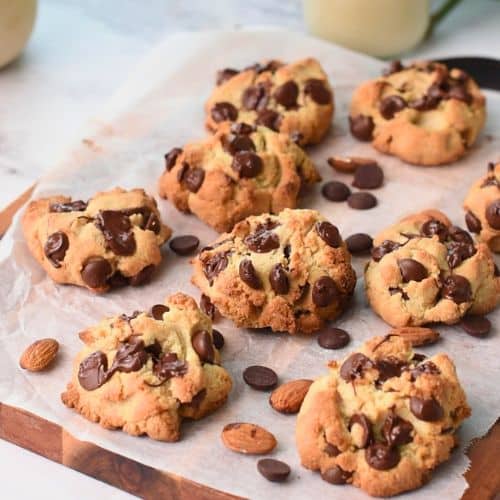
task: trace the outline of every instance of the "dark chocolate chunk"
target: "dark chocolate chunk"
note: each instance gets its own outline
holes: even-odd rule
[[[433,422],[442,419],[444,415],[444,411],[441,405],[433,398],[429,399],[425,399],[417,397],[410,397],[410,409],[413,414],[419,419],[424,421]]]
[[[322,348],[329,349],[340,349],[344,347],[348,344],[350,340],[350,335],[344,330],[339,328],[329,327],[322,330],[319,334],[317,339],[318,343]]]
[[[265,109],[269,100],[268,85],[261,82],[256,85],[246,88],[242,96],[242,101],[243,107],[247,110],[261,110]]]
[[[288,276],[285,270],[282,265],[279,263],[273,266],[269,274],[269,280],[272,288],[276,294],[281,295],[286,295],[289,291],[289,281]]]
[[[377,201],[376,197],[372,194],[367,192],[357,192],[353,193],[348,197],[347,202],[350,207],[354,209],[363,210],[371,209],[377,205]]]
[[[236,121],[238,116],[238,111],[236,107],[232,104],[228,102],[218,102],[212,107],[211,112],[211,116],[214,121],[218,123],[225,121]]]
[[[349,479],[352,475],[352,473],[344,470],[338,465],[335,465],[321,472],[321,478],[325,481],[332,484],[337,485],[341,485],[346,484]]]
[[[406,259],[399,259],[398,264],[402,277],[403,283],[407,283],[411,281],[419,282],[428,277],[428,272],[426,268],[419,262],[413,259],[408,258]]]
[[[197,193],[201,187],[203,183],[205,176],[205,171],[201,168],[196,167],[192,168],[188,168],[184,173],[182,177],[182,182],[191,193]]]
[[[447,261],[451,270],[459,266],[465,260],[473,256],[477,251],[473,244],[469,244],[457,242],[450,242],[447,247]]]
[[[108,374],[108,378],[116,371],[128,373],[140,370],[144,365],[148,358],[148,354],[145,350],[145,345],[142,339],[136,337],[132,337],[129,341],[122,343],[118,349]]]
[[[239,135],[231,135],[223,140],[222,144],[225,150],[230,154],[234,156],[236,153],[244,151],[256,151],[255,145],[251,138],[247,135],[241,134]],[[245,125],[243,124],[237,124],[240,125]]]
[[[232,169],[238,173],[240,178],[253,178],[259,175],[263,168],[263,164],[262,160],[256,153],[249,151],[240,151],[235,154],[231,165]]]
[[[182,153],[182,149],[177,147],[175,147],[172,149],[164,156],[165,160],[165,167],[167,171],[170,171],[174,166],[176,162],[178,156]]]
[[[102,210],[96,215],[95,226],[100,229],[105,239],[107,248],[117,255],[125,256],[134,255],[136,248],[136,243],[129,216],[121,211],[117,210]]]
[[[330,91],[327,87],[324,80],[318,79],[310,79],[305,82],[304,89],[304,93],[310,96],[312,100],[321,105],[326,105],[332,103],[332,95]]]
[[[192,253],[198,248],[199,244],[199,240],[196,236],[192,235],[181,235],[183,236],[178,236],[169,241],[169,245],[172,250],[177,254],[183,256],[188,255]]]
[[[346,238],[345,242],[350,253],[353,254],[361,254],[369,252],[372,248],[373,244],[373,240],[370,235],[363,233],[356,233]]]
[[[205,330],[201,330],[194,334],[191,339],[192,345],[194,349],[200,358],[201,362],[213,363],[215,358],[215,353],[211,335]]]
[[[351,383],[354,379],[363,377],[364,371],[365,371],[373,367],[373,362],[367,357],[361,353],[354,353],[345,360],[340,369],[340,375],[344,380]]]
[[[289,475],[291,471],[289,466],[285,463],[281,461],[274,459],[269,458],[260,459],[257,463],[257,469],[264,477],[270,481],[275,482],[282,482],[286,480]]]
[[[59,232],[52,233],[48,238],[44,246],[44,253],[47,258],[51,261],[52,265],[56,268],[61,268],[61,262],[64,260],[66,252],[69,246],[69,240],[66,234],[61,231],[57,231]]]
[[[390,240],[384,240],[379,246],[375,247],[371,250],[371,254],[372,258],[375,262],[379,262],[385,255],[392,252],[396,250],[402,246],[398,243]]]
[[[281,115],[275,111],[270,109],[264,109],[259,111],[256,120],[256,124],[264,126],[278,132],[280,128],[281,122]]]
[[[276,88],[273,95],[276,101],[287,109],[291,109],[297,106],[297,98],[299,93],[299,89],[297,84],[293,80],[289,80]]]
[[[162,381],[162,383],[174,377],[182,376],[187,373],[188,367],[187,362],[184,361],[178,358],[177,354],[170,352],[162,355],[158,362],[154,364],[153,371],[156,376]]]
[[[315,226],[316,231],[323,241],[328,245],[333,248],[339,248],[342,244],[342,240],[339,232],[336,226],[327,221],[321,221],[323,222],[318,222]]]
[[[448,238],[449,232],[448,228],[445,224],[438,220],[434,219],[430,219],[423,224],[420,231],[422,235],[429,238],[435,235],[437,235],[440,241],[443,242]]]
[[[278,382],[277,374],[271,369],[263,366],[255,365],[246,368],[243,373],[243,378],[245,382],[253,388],[257,390],[265,391],[270,390],[275,388]]]
[[[353,183],[352,184],[356,187],[362,189],[374,189],[378,188],[383,184],[384,178],[384,174],[382,169],[375,163],[373,164],[367,164],[358,166],[355,171]]]
[[[485,212],[485,217],[488,223],[492,228],[496,230],[500,230],[500,199],[497,199],[488,205]]]
[[[412,437],[413,425],[407,421],[393,413],[390,413],[386,418],[382,427],[381,432],[387,444],[392,447],[394,446],[398,446],[410,443],[413,439]]]
[[[450,275],[442,280],[441,297],[445,299],[449,299],[458,304],[472,301],[472,290],[469,281],[465,277],[458,275]]]
[[[327,276],[323,276],[316,281],[313,286],[312,291],[312,300],[315,305],[319,307],[326,307],[332,304],[337,297],[339,296],[339,292],[335,282],[331,277]]]
[[[373,131],[375,126],[373,120],[371,116],[362,115],[358,115],[354,117],[349,117],[350,130],[352,135],[359,140],[364,141],[371,141],[373,137]]]
[[[240,262],[239,269],[239,275],[242,281],[250,287],[257,290],[262,288],[262,282],[255,269],[251,260],[249,259],[245,259]]]
[[[323,185],[321,191],[323,196],[328,200],[334,202],[341,202],[346,201],[349,196],[351,192],[350,188],[344,183],[339,181],[329,181]]]
[[[105,259],[101,257],[94,257],[87,260],[81,271],[81,277],[85,284],[92,288],[98,289],[106,286],[108,278],[109,278],[112,272],[112,268],[109,262]]]
[[[259,253],[266,253],[278,248],[279,248],[280,244],[278,235],[270,230],[262,229],[247,236],[244,240],[244,242],[249,249],[254,252]]]
[[[384,119],[389,120],[393,118],[396,113],[406,108],[407,104],[405,100],[401,97],[397,95],[394,95],[383,98],[379,105],[379,110]]]
[[[227,257],[225,253],[218,253],[203,261],[203,267],[204,273],[209,282],[212,282],[215,277],[227,267],[228,263]]]
[[[394,448],[382,443],[374,443],[365,450],[365,459],[369,466],[377,470],[388,470],[393,468],[400,462],[400,455],[398,449]]]

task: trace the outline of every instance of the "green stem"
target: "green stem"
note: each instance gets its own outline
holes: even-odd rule
[[[462,0],[447,0],[431,17],[429,25],[425,37],[426,40],[431,36],[434,30],[438,23],[444,19]]]

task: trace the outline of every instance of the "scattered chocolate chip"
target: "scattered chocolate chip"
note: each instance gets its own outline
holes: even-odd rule
[[[413,439],[411,434],[413,430],[413,425],[409,422],[394,414],[395,413],[390,413],[386,418],[382,427],[381,432],[387,444],[392,447],[406,444],[412,442]]]
[[[257,390],[264,391],[270,390],[275,388],[278,382],[278,378],[276,374],[272,369],[263,366],[255,365],[246,368],[243,373],[243,378],[245,382],[253,388]]]
[[[337,298],[339,294],[338,289],[334,280],[328,276],[323,276],[316,281],[313,286],[312,291],[312,299],[314,304],[319,307],[326,307],[332,304],[333,301]]]
[[[96,351],[83,359],[79,366],[78,377],[79,383],[85,390],[90,391],[95,390],[105,383],[108,378],[107,372],[108,364],[106,355],[100,351]]]
[[[247,151],[255,151],[255,145],[251,138],[247,135],[240,134],[242,135],[237,135],[231,136],[227,139],[223,141],[223,146],[226,151],[233,156],[238,152]]]
[[[215,353],[213,345],[212,338],[208,332],[204,330],[201,330],[194,334],[191,340],[192,345],[199,357],[202,362],[213,363],[215,358]]]
[[[240,151],[235,154],[231,165],[232,169],[238,173],[240,178],[253,178],[259,175],[263,168],[263,163],[261,158],[255,153],[248,151]]]
[[[369,466],[377,470],[388,470],[393,468],[400,462],[400,455],[398,449],[394,448],[382,443],[374,443],[365,450],[365,459]]]
[[[217,330],[213,329],[212,332],[213,343],[216,349],[218,350],[222,349],[225,343],[225,340],[223,335]]]
[[[269,458],[265,458],[259,460],[257,464],[257,469],[264,477],[270,481],[275,482],[282,482],[286,480],[289,475],[291,471],[290,467],[285,463],[281,461]]]
[[[293,80],[289,80],[276,88],[273,95],[276,101],[287,109],[295,108],[297,104],[297,98],[299,93],[299,89],[297,84]]]
[[[256,120],[256,124],[264,126],[278,132],[280,128],[281,122],[281,115],[275,111],[270,109],[264,109],[259,111]]]
[[[245,259],[240,262],[239,269],[239,275],[242,281],[250,287],[254,289],[261,289],[263,285],[261,280],[257,274],[252,262],[250,259]]]
[[[225,253],[217,253],[209,258],[203,262],[203,267],[204,273],[209,282],[212,282],[215,277],[227,267],[228,263],[227,257]]]
[[[236,107],[232,104],[228,102],[219,102],[214,105],[211,110],[211,116],[214,121],[218,123],[225,121],[236,121],[238,116],[238,111]]]
[[[155,265],[151,264],[151,265],[146,266],[135,275],[129,278],[129,284],[132,286],[142,286],[150,281],[154,273],[155,269]]]
[[[371,250],[371,254],[372,258],[375,262],[379,262],[385,255],[392,252],[396,250],[401,246],[399,243],[389,240],[384,240],[379,246],[375,247]]]
[[[239,72],[238,70],[231,68],[224,68],[224,69],[217,71],[216,78],[216,85],[218,86],[230,79],[234,76],[238,74]]]
[[[179,255],[184,256],[188,255],[194,252],[198,248],[200,241],[196,236],[190,235],[184,235],[173,238],[171,241],[170,239],[169,245],[172,251]]]
[[[477,251],[473,244],[468,244],[456,242],[450,242],[447,247],[447,261],[451,270],[457,267],[465,260],[473,256]]]
[[[491,323],[486,317],[482,316],[466,316],[462,319],[461,324],[462,328],[470,335],[476,337],[482,338],[487,336],[491,329]]]
[[[372,164],[361,165],[356,168],[354,175],[353,186],[357,187],[361,189],[374,189],[378,188],[383,184],[384,178],[384,174],[382,169],[376,163]]]
[[[217,313],[217,309],[215,305],[213,304],[208,296],[204,294],[202,294],[200,300],[200,307],[203,313],[205,313],[212,321],[214,320]]]
[[[176,353],[169,352],[164,354],[153,366],[153,373],[160,379],[162,383],[174,377],[182,376],[187,373],[188,367],[187,362],[179,359]]]
[[[349,479],[352,475],[352,472],[344,471],[339,465],[335,465],[321,472],[321,478],[325,481],[332,484],[337,485],[341,485],[346,484]]]
[[[405,69],[401,62],[402,61],[396,60],[390,62],[389,66],[385,69],[383,71],[382,75],[385,76],[390,76],[390,75],[401,71]]]
[[[87,203],[81,200],[74,200],[76,201],[61,203],[54,203],[49,206],[49,211],[58,213],[65,212],[81,211],[85,211],[87,207]]]
[[[372,248],[373,244],[373,239],[368,234],[362,233],[356,233],[346,238],[345,242],[350,253],[353,254],[361,254],[369,252]]]
[[[163,318],[164,313],[168,312],[169,308],[166,306],[162,304],[155,304],[151,309],[151,314],[154,319],[157,320],[161,321]]]
[[[350,207],[354,209],[363,210],[371,209],[377,205],[377,199],[373,194],[365,192],[357,192],[352,194],[348,197],[347,202]]]
[[[379,110],[384,119],[389,120],[393,118],[395,114],[405,108],[406,108],[407,104],[405,100],[401,97],[397,95],[393,95],[383,98],[379,105]]]
[[[97,289],[105,287],[112,272],[112,268],[109,262],[105,259],[101,257],[93,257],[86,261],[81,271],[81,277],[85,284],[91,288]]]
[[[358,115],[354,117],[349,117],[350,130],[352,135],[359,140],[364,141],[371,141],[373,137],[374,124],[373,120],[370,116],[362,115]]]
[[[334,202],[341,202],[347,200],[351,192],[350,188],[345,184],[339,181],[329,181],[323,185],[321,191],[323,196],[328,200]]]
[[[464,277],[460,275],[449,275],[442,281],[441,296],[442,298],[451,300],[458,304],[472,301],[472,290],[469,281]]]
[[[373,367],[373,362],[367,357],[361,353],[354,353],[345,360],[340,369],[340,375],[345,381],[350,382],[357,378],[361,378],[363,375],[365,370],[367,370]]]
[[[485,216],[488,223],[492,228],[496,230],[500,230],[500,199],[497,199],[488,205],[485,212]]]
[[[355,414],[350,418],[348,427],[350,431],[355,424],[359,425],[362,429],[363,433],[361,437],[361,441],[358,447],[360,448],[364,448],[370,444],[373,440],[373,435],[371,423],[367,417],[363,414]]]
[[[323,450],[327,455],[331,457],[335,457],[339,455],[341,452],[341,450],[336,446],[332,444],[327,442],[326,445]]]
[[[249,249],[254,252],[259,253],[266,253],[278,248],[280,246],[278,234],[269,230],[263,229],[262,230],[258,230],[254,233],[247,236],[244,240],[244,242]]]
[[[136,248],[136,243],[129,216],[118,210],[100,210],[96,216],[95,223],[96,227],[101,230],[108,248],[117,255],[125,256],[134,255]]]
[[[444,417],[444,412],[442,407],[434,398],[428,399],[424,399],[417,397],[410,397],[410,409],[413,414],[419,419],[424,421],[433,422],[439,420]]]
[[[350,337],[348,333],[344,330],[339,328],[330,327],[322,330],[319,334],[317,339],[318,343],[322,348],[329,349],[340,349],[346,346],[350,342]]]
[[[289,291],[289,281],[288,276],[285,270],[282,265],[279,263],[272,267],[269,276],[269,280],[272,288],[276,294],[281,295],[286,295]]]
[[[262,110],[266,108],[269,99],[268,90],[268,85],[262,83],[258,83],[257,85],[246,88],[242,95],[242,101],[243,107],[247,110]]]
[[[332,103],[332,95],[330,91],[325,84],[324,80],[318,79],[310,79],[305,82],[304,89],[304,93],[310,96],[312,100],[321,105],[326,105]]]
[[[44,246],[44,253],[47,258],[51,261],[52,265],[56,268],[61,268],[61,262],[64,260],[66,252],[69,246],[69,240],[66,234],[61,231],[57,231],[59,232],[52,233],[48,238]]]
[[[419,262],[413,259],[408,258],[406,259],[400,259],[398,262],[399,269],[402,277],[403,283],[407,283],[411,281],[419,282],[428,277],[428,272],[426,268]]]
[[[420,231],[422,235],[430,238],[437,234],[439,241],[444,242],[448,237],[449,233],[448,228],[445,224],[438,220],[434,219],[430,219],[423,224]]]
[[[333,248],[339,248],[342,244],[342,240],[339,232],[336,226],[327,221],[321,221],[323,222],[318,222],[315,226],[316,231],[323,241],[328,245]]]
[[[167,171],[170,171],[174,166],[176,162],[178,156],[182,153],[182,149],[177,147],[175,147],[172,149],[164,156],[165,160],[165,167]]]

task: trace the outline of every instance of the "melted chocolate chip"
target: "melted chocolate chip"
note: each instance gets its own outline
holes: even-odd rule
[[[202,362],[213,363],[215,358],[215,353],[213,345],[212,338],[208,332],[204,330],[201,330],[193,335],[191,340],[193,348],[199,357]]]
[[[350,431],[355,424],[359,425],[362,429],[363,433],[361,438],[361,442],[359,444],[359,448],[364,448],[368,446],[373,440],[373,435],[371,423],[368,419],[364,414],[354,414],[350,419],[348,427]]]
[[[236,153],[244,151],[256,151],[255,145],[251,138],[247,135],[240,134],[242,135],[231,135],[223,141],[223,146],[226,151],[230,154],[234,156]]]
[[[369,252],[372,248],[373,244],[373,240],[370,235],[363,233],[356,233],[346,238],[345,242],[348,249],[351,254],[361,254]]]
[[[257,463],[257,468],[260,473],[267,479],[272,482],[282,482],[286,480],[289,475],[291,471],[290,467],[285,463],[281,461],[274,459],[269,458],[260,459]]]
[[[336,226],[327,221],[322,221],[315,224],[316,231],[323,241],[328,245],[333,248],[339,248],[342,244],[342,240],[339,232]]]
[[[377,198],[373,194],[366,192],[357,192],[353,193],[348,197],[347,202],[350,207],[354,209],[361,210],[365,210],[373,208],[377,205]]]
[[[256,124],[264,126],[278,132],[280,128],[282,118],[280,114],[273,110],[269,109],[264,109],[259,111],[256,120]]]
[[[442,373],[437,366],[431,361],[426,361],[426,362],[418,364],[416,367],[410,370],[411,380],[414,381],[423,374],[432,375],[438,375]],[[415,354],[413,361],[418,361]],[[425,356],[423,359],[425,360]]]
[[[176,353],[165,353],[158,361],[154,366],[153,369],[154,374],[160,379],[162,383],[174,377],[182,376],[186,373],[188,369],[187,362],[179,359]]]
[[[369,466],[377,470],[388,470],[393,468],[400,462],[400,455],[398,449],[394,448],[382,443],[374,443],[365,450],[365,459]]]
[[[140,370],[144,365],[148,359],[148,355],[145,349],[144,341],[133,336],[128,342],[121,344],[117,351],[111,367],[108,373],[108,378],[116,371],[128,373]]]
[[[242,281],[250,287],[254,289],[261,289],[263,285],[261,280],[257,274],[252,262],[250,259],[245,259],[240,262],[239,269],[239,275]]]
[[[442,298],[451,300],[458,304],[472,301],[472,290],[469,281],[465,277],[458,275],[449,275],[442,281],[441,296]]]
[[[204,273],[206,277],[209,281],[211,283],[215,277],[227,267],[228,263],[227,257],[225,253],[219,253],[212,256],[203,262],[203,267]]]
[[[398,359],[394,358],[379,359],[375,364],[375,368],[377,369],[379,373],[377,381],[380,383],[384,382],[389,379],[395,377],[399,377],[406,366],[406,363]]]
[[[86,261],[81,271],[81,277],[85,284],[91,288],[97,289],[105,287],[112,272],[112,268],[109,262],[105,259],[101,257],[93,257]]]
[[[74,200],[76,201],[61,203],[54,203],[49,206],[49,211],[59,213],[64,212],[85,211],[87,207],[87,203],[81,200]]]
[[[386,417],[382,427],[381,432],[387,444],[391,447],[398,446],[410,443],[413,440],[412,435],[413,427],[411,423],[392,413]]]
[[[327,87],[324,80],[318,79],[310,79],[305,82],[304,89],[304,93],[310,96],[312,100],[321,105],[326,105],[332,103],[332,95],[330,91]]]
[[[384,174],[382,169],[375,163],[373,164],[366,164],[360,165],[356,168],[352,185],[358,188],[363,189],[374,189],[378,188],[383,184],[384,178]]]
[[[172,250],[178,255],[185,256],[191,254],[198,248],[200,241],[196,236],[190,235],[183,235],[174,238],[170,240],[169,245]]]
[[[375,247],[371,250],[371,254],[372,258],[375,262],[379,262],[385,255],[392,252],[396,250],[402,246],[398,243],[390,240],[384,240],[379,246]]]
[[[98,212],[95,222],[96,227],[101,230],[105,240],[107,248],[117,255],[128,256],[134,254],[136,249],[136,243],[129,216],[121,211],[113,210],[103,210]]]
[[[419,419],[424,421],[433,422],[439,420],[444,417],[444,412],[442,407],[434,398],[428,399],[424,399],[416,397],[410,397],[410,411]]]
[[[319,307],[326,307],[332,304],[339,295],[338,289],[334,280],[328,276],[323,276],[316,281],[313,286],[312,291],[312,300],[315,305]]]
[[[239,71],[235,69],[231,68],[224,68],[224,69],[217,71],[216,78],[216,85],[218,86],[227,81],[239,73]]]
[[[341,485],[346,484],[349,479],[352,475],[352,473],[344,470],[338,465],[335,465],[321,472],[321,478],[325,481],[329,483],[337,485]]]
[[[341,202],[347,200],[351,192],[350,188],[345,184],[341,182],[337,181],[330,181],[324,184],[321,191],[323,196],[328,200],[334,202]]]
[[[457,226],[451,226],[449,230],[449,237],[455,242],[467,244],[472,244],[474,243],[473,239],[469,233],[461,228]]]
[[[80,365],[79,364],[78,378],[80,384],[85,390],[90,391],[95,390],[105,383],[108,378],[107,371],[108,363],[106,355],[102,351],[97,351],[84,358]]]
[[[236,171],[240,178],[253,178],[259,175],[263,168],[263,163],[261,158],[256,154],[252,152],[248,151],[241,151],[236,153],[234,157],[231,165],[232,169]]]
[[[354,353],[345,360],[340,369],[340,375],[345,381],[350,382],[354,381],[355,379],[363,377],[364,371],[369,369],[373,367],[373,362],[367,357],[361,353]]]
[[[297,84],[293,80],[289,80],[275,89],[274,94],[273,94],[276,101],[287,109],[295,108],[297,104],[297,98],[299,93],[299,89]]]
[[[434,219],[430,219],[422,225],[421,230],[421,234],[426,237],[432,237],[438,235],[439,241],[444,242],[448,237],[449,233],[448,228],[445,224],[438,220]]]
[[[406,259],[400,259],[398,262],[399,269],[402,277],[403,283],[407,283],[411,281],[419,282],[423,280],[428,277],[428,272],[426,268],[419,262],[413,259],[408,258]]]
[[[492,228],[496,230],[500,230],[500,199],[497,199],[488,205],[485,212],[485,217],[488,223]]]
[[[178,156],[182,153],[182,149],[177,147],[176,147],[172,149],[164,156],[165,160],[165,167],[167,171],[170,171],[175,165]]]
[[[282,265],[279,263],[272,267],[269,276],[269,280],[272,288],[276,294],[281,295],[286,295],[289,291],[289,281],[288,276],[285,270]]]
[[[163,320],[163,316],[167,311],[168,313],[169,309],[166,305],[161,304],[157,304],[151,307],[151,314],[154,319],[159,321]]]
[[[141,270],[135,275],[131,276],[129,279],[129,284],[132,286],[141,286],[144,284],[148,283],[151,279],[155,269],[155,265],[152,264],[145,267]]]
[[[256,130],[255,126],[242,122],[238,122],[240,123],[232,123],[230,129],[231,133],[239,136],[244,135],[249,135],[254,132]]]
[[[212,107],[211,112],[211,116],[214,121],[218,123],[225,121],[236,121],[238,116],[238,111],[236,107],[232,104],[228,102],[218,102]]]
[[[192,168],[185,170],[182,176],[182,182],[191,193],[197,193],[201,187],[203,183],[205,176],[205,172],[203,169],[196,167]]]
[[[397,95],[394,95],[383,98],[379,105],[379,110],[384,119],[389,120],[393,118],[396,113],[406,108],[407,104],[405,100],[401,97]]]
[[[200,300],[200,308],[204,314],[205,313],[211,320],[214,320],[217,313],[217,309],[208,296],[204,294],[202,294]]]
[[[242,101],[243,107],[247,110],[261,110],[265,109],[269,100],[268,85],[263,83],[258,83],[257,85],[251,86],[245,89],[242,96]]]
[[[245,245],[252,251],[258,253],[267,253],[275,249],[279,248],[280,244],[278,235],[274,232],[264,229],[260,229],[254,233],[247,236],[244,240]]]
[[[465,260],[473,256],[477,251],[473,244],[467,244],[456,242],[451,242],[447,247],[448,252],[447,255],[447,261],[451,270],[457,267]]]
[[[243,378],[245,382],[253,388],[257,390],[265,391],[273,389],[278,384],[278,378],[276,374],[272,369],[263,366],[255,365],[246,368],[243,373]]]
[[[69,240],[67,236],[64,232],[59,231],[51,234],[48,238],[44,246],[44,253],[47,258],[51,261],[52,265],[56,268],[61,268],[61,262],[64,260],[66,252],[69,246]]]
[[[340,349],[346,346],[350,342],[350,337],[348,333],[344,330],[339,328],[330,327],[322,330],[319,334],[317,339],[318,343],[322,348],[329,349]]]
[[[364,141],[371,141],[373,137],[374,124],[373,119],[369,116],[362,115],[358,115],[354,117],[349,117],[350,130],[352,135],[359,140]]]

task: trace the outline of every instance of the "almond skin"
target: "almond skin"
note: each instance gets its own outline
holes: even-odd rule
[[[277,442],[273,434],[258,425],[249,423],[232,423],[225,426],[222,432],[221,438],[225,446],[235,452],[246,454],[267,454],[275,448]]]
[[[357,157],[330,157],[327,161],[331,167],[340,172],[345,173],[354,173],[357,167],[363,165],[372,164],[376,164],[375,160],[369,158]]]
[[[59,344],[55,339],[45,338],[35,342],[26,348],[20,359],[20,365],[22,368],[32,372],[36,372],[44,370],[52,363],[56,356],[59,348]]]
[[[388,334],[394,335],[398,335],[409,341],[413,347],[421,346],[431,344],[436,342],[440,338],[440,334],[436,331],[430,328],[422,327],[410,326],[405,327],[400,327],[392,329]]]
[[[270,405],[278,412],[286,414],[294,414],[298,412],[310,386],[313,382],[312,380],[304,379],[299,379],[290,381],[281,385],[273,391],[269,399]]]

